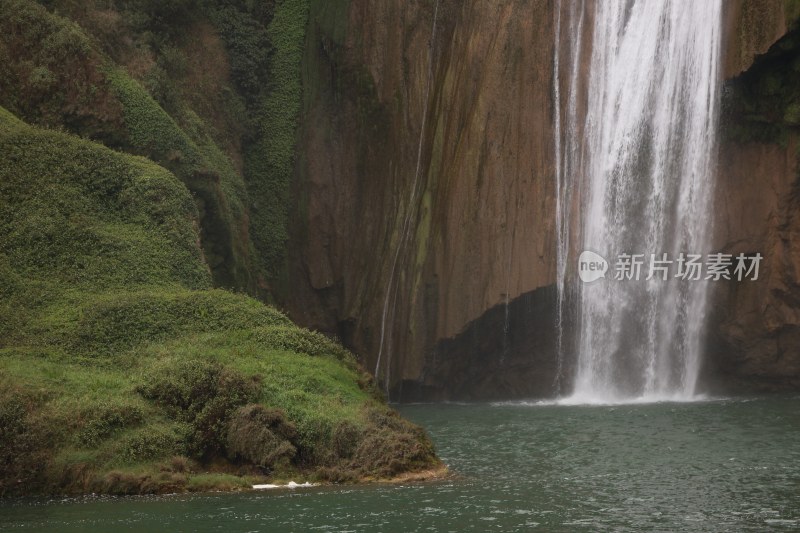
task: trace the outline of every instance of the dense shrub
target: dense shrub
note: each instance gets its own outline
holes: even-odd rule
[[[187,423],[190,429],[186,444],[188,452],[194,457],[206,459],[224,454],[230,417],[237,408],[257,400],[260,392],[258,380],[246,377],[237,372],[216,363],[199,360],[172,360],[156,365],[137,388],[142,395],[160,405],[176,420]]]
[[[86,422],[76,436],[77,443],[81,446],[91,448],[96,447],[103,441],[123,429],[140,425],[145,420],[145,413],[141,406],[133,403],[115,403],[103,402],[91,406],[83,416]]]
[[[436,463],[435,450],[421,428],[401,418],[396,412],[388,410],[368,409],[366,417],[369,424],[354,454],[353,464],[359,468],[364,475],[382,477],[391,477],[402,472],[417,470]]]
[[[90,39],[75,22],[50,15],[43,7],[30,0],[1,0],[0,5],[0,70],[0,105],[8,107],[28,120],[53,127],[67,123],[77,126],[83,134],[96,138],[113,137],[112,130],[118,128],[119,107],[114,101],[98,69],[103,59],[92,47]]]
[[[184,435],[175,429],[181,426],[154,425],[152,424],[122,435],[114,455],[114,460],[124,463],[132,464],[171,456],[185,452]]]
[[[322,334],[293,326],[286,326],[282,327],[263,328],[254,332],[253,338],[274,348],[303,353],[313,356],[334,355],[339,361],[354,363],[355,357],[339,344]]]
[[[166,360],[155,365],[148,371],[143,382],[137,387],[137,391],[145,397],[163,406],[175,418],[186,421],[194,420],[212,400],[222,394],[230,397],[232,402],[246,403],[258,394],[257,382],[229,370],[217,363],[201,360]]]
[[[286,466],[295,457],[297,450],[293,443],[298,438],[295,426],[287,421],[282,411],[274,409],[268,409],[258,404],[251,404],[238,409],[231,417],[228,428],[226,444],[229,457],[236,460],[243,460],[267,469],[272,469],[281,465]]]
[[[331,438],[331,449],[335,456],[342,459],[351,459],[363,437],[363,429],[359,428],[352,422],[348,420],[342,420],[334,429]]]
[[[269,60],[272,48],[265,23],[253,17],[251,13],[234,5],[221,5],[212,11],[214,21],[225,43],[230,56],[232,80],[247,102],[256,102],[263,91],[269,80]],[[270,19],[272,14],[266,14]]]
[[[43,400],[31,394],[26,393],[8,384],[0,382],[0,496],[9,493],[13,494],[26,492],[31,487],[40,487],[49,452],[60,440],[56,430],[38,410]]]

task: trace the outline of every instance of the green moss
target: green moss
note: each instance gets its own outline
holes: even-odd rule
[[[304,49],[306,23],[308,7],[307,0],[283,0],[276,4],[274,15],[267,29],[267,35],[273,48],[268,71],[268,84],[253,106],[257,119],[255,140],[247,147],[245,154],[245,174],[251,199],[251,235],[268,277],[274,281],[282,277],[285,270],[285,249],[288,236],[287,227],[290,186],[294,169],[298,119],[302,95],[300,67]]]
[[[325,40],[331,45],[338,47],[344,45],[347,34],[348,24],[350,9],[350,0],[340,0],[333,2],[326,0],[309,0],[309,20],[319,35],[324,35]]]

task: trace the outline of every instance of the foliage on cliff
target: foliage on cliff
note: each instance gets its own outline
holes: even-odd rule
[[[786,144],[792,132],[796,133],[800,127],[800,33],[800,27],[796,21],[793,29],[776,42],[766,53],[758,57],[747,71],[727,83],[723,100],[723,122],[721,130],[724,136],[729,140],[741,142],[753,142]]]
[[[244,486],[255,480],[298,476],[339,481],[388,476],[436,465],[432,448],[423,431],[396,416],[376,395],[372,381],[342,347],[323,336],[294,326],[283,314],[248,297],[213,287],[221,285],[248,288],[235,269],[249,267],[254,249],[248,238],[248,189],[240,151],[245,135],[221,109],[229,108],[241,117],[257,85],[244,80],[251,51],[237,56],[241,64],[232,70],[236,91],[223,83],[206,92],[191,83],[210,83],[185,47],[194,46],[185,29],[213,26],[193,10],[197,2],[45,2],[52,10],[70,14],[75,23],[24,0],[0,0],[0,100],[15,112],[0,109],[0,494],[67,492],[128,493]],[[266,2],[267,40],[275,41],[279,11],[300,4]],[[221,51],[209,36],[204,58]],[[278,120],[291,135],[290,113]],[[161,75],[184,68],[185,77]],[[292,156],[281,147],[281,166]],[[32,127],[14,116],[49,128]]]
[[[255,3],[233,2],[211,9],[212,18],[230,55],[234,85],[242,96],[251,123],[243,146],[244,174],[250,197],[250,235],[259,254],[259,265],[272,281],[271,291],[285,298],[286,244],[288,239],[287,226],[290,201],[290,184],[295,162],[295,149],[302,94],[300,71],[305,41],[308,0],[285,0],[276,2]]]
[[[149,0],[93,0],[82,2],[71,0],[0,0],[0,105],[32,124],[62,129],[102,143],[114,149],[148,157],[173,172],[192,192],[200,214],[202,246],[216,286],[246,291],[267,300],[284,291],[286,232],[290,185],[294,165],[297,122],[302,94],[300,71],[308,7],[307,0],[271,0],[257,3],[240,0],[184,0],[168,2]]]

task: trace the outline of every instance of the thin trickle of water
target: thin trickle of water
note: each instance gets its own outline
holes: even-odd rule
[[[412,227],[412,222],[416,217],[421,192],[420,188],[424,140],[429,104],[430,89],[433,81],[433,69],[434,51],[439,4],[439,0],[435,0],[434,10],[430,40],[428,48],[428,73],[418,145],[415,174],[400,232],[399,239],[393,258],[382,308],[380,341],[374,374],[375,378],[380,378],[381,363],[384,351],[386,348],[386,359],[383,383],[388,398],[390,380],[391,362],[391,331],[387,340],[387,317],[390,307],[396,299],[396,293],[398,289],[396,281],[396,272],[401,251],[407,248]]]
[[[578,75],[582,61],[580,43],[572,48],[564,62],[556,50],[555,63],[556,130],[559,317],[561,325],[567,314],[563,301],[574,291],[575,347],[577,351],[573,398],[589,401],[643,398],[691,398],[695,393],[706,304],[707,282],[653,279],[621,280],[607,279],[580,285],[570,269],[576,257],[576,246],[602,254],[610,263],[609,278],[613,278],[616,258],[623,254],[676,258],[682,253],[707,254],[709,245],[711,197],[716,149],[722,0],[687,2],[680,0],[635,0],[627,2],[596,2],[593,7],[593,33],[587,74]],[[583,6],[571,10],[569,27],[571,43],[580,42],[584,12]],[[559,72],[570,67],[566,110],[561,111]],[[585,86],[585,114],[579,112],[576,97]],[[577,242],[570,241],[572,227],[581,230]],[[572,208],[577,193],[579,214]],[[584,85],[579,85],[579,76],[588,76]]]
[[[506,226],[511,228],[511,237],[505,265],[505,291],[503,295],[504,303],[503,342],[500,362],[501,366],[504,365],[509,355],[510,341],[510,323],[511,313],[510,306],[512,281],[511,281],[514,262],[514,251],[515,233],[513,229],[513,223],[506,218],[505,222]],[[502,182],[504,182],[504,175],[501,168],[500,177]]]
[[[508,357],[510,324],[510,300],[509,293],[507,290],[504,296],[504,314],[503,337],[503,348],[500,361],[501,365],[505,363],[506,358]]]
[[[563,330],[564,282],[562,278],[561,257],[563,247],[561,243],[562,239],[561,220],[562,197],[561,114],[560,87],[559,75],[560,71],[560,57],[561,11],[558,6],[554,11],[555,17],[555,31],[553,93],[555,106],[554,127],[556,178],[556,235],[559,242],[557,253],[557,311],[557,366],[554,381],[554,389],[557,396],[561,394],[561,384],[563,360]]]
[[[570,222],[572,210],[574,184],[570,178],[578,174],[578,152],[580,145],[578,122],[579,69],[584,21],[584,2],[570,2],[567,30],[568,39],[562,40],[562,10],[560,5],[554,11],[556,44],[554,48],[554,95],[555,107],[554,128],[556,172],[556,232],[559,245],[557,247],[557,366],[554,381],[554,388],[556,395],[561,395],[563,378],[563,364],[566,348],[564,336],[569,286],[568,281],[567,268],[571,247],[571,227]],[[561,84],[560,79],[562,51],[569,67],[567,82],[567,104],[563,110],[566,118],[562,119]],[[562,121],[566,123],[566,128],[562,128]]]

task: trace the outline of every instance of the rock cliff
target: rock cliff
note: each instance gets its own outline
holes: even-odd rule
[[[437,2],[351,2],[349,12],[340,14],[339,28],[332,28],[329,14],[312,15],[305,87],[313,87],[306,99],[303,153],[296,193],[300,198],[291,250],[295,253],[290,286],[303,289],[287,303],[290,313],[302,322],[340,335],[393,390],[404,382],[438,387],[458,370],[451,365],[440,375],[437,342],[455,336],[487,310],[552,283],[554,267],[551,67],[553,11],[549,1],[465,3],[444,0]]]
[[[715,243],[717,249],[727,253],[762,253],[762,268],[758,282],[743,284],[732,282],[714,288],[706,377],[711,384],[724,390],[775,390],[798,387],[800,383],[800,317],[798,313],[800,301],[800,252],[798,211],[800,204],[798,177],[798,126],[800,122],[799,82],[800,34],[795,28],[775,41],[770,37],[762,41],[751,65],[740,74],[727,81],[723,101],[722,134],[717,181]],[[775,29],[781,30],[786,24],[780,21]]]
[[[296,207],[290,218],[288,311],[299,322],[336,335],[353,348],[397,400],[475,398],[553,394],[557,388],[555,356],[555,290],[553,93],[554,1],[463,2],[432,0],[408,3],[362,0],[345,6],[311,6],[304,62],[304,117],[293,193]],[[723,134],[717,204],[716,247],[730,252],[765,250],[765,274],[759,285],[718,287],[714,295],[717,311],[711,318],[709,376],[727,375],[754,385],[766,378],[779,385],[797,385],[797,283],[800,258],[792,239],[797,230],[795,124],[782,114],[776,119],[782,134],[769,140]],[[746,114],[744,88],[760,84],[769,60],[777,72],[791,70],[793,49],[775,57],[773,46],[797,18],[795,3],[775,0],[743,0],[726,3],[725,64],[727,129],[763,124]],[[783,94],[785,108],[798,100]]]

